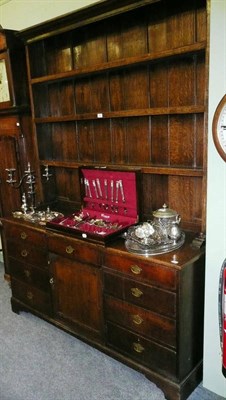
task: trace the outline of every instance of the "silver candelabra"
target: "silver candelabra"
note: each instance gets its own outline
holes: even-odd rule
[[[31,168],[31,165],[28,161],[27,168],[24,172],[24,173],[19,182],[15,179],[16,168],[7,168],[6,170],[8,173],[8,177],[6,181],[9,184],[15,189],[19,189],[22,185],[25,180],[27,186],[27,195],[30,200],[30,210],[33,214],[35,207],[35,176],[34,172]],[[24,193],[23,192],[22,199],[22,203],[21,207],[22,211],[26,214],[29,208],[27,203],[26,194]]]

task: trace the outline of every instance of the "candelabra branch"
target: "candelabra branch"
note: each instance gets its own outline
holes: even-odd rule
[[[27,169],[25,170],[23,175],[19,181],[18,183],[16,179],[15,180],[15,175],[16,169],[14,168],[7,168],[6,170],[8,173],[8,179],[5,181],[9,184],[15,189],[19,189],[22,185],[26,178],[26,183],[28,187],[27,193],[31,200],[31,202],[30,207],[32,212],[34,211],[35,207],[35,178],[34,171],[31,170],[31,166],[29,162],[28,161]],[[22,207],[21,207],[25,214],[27,211],[27,206],[25,193],[23,193],[22,202]]]

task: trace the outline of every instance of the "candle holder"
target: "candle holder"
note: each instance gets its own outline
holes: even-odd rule
[[[30,212],[33,213],[35,209],[35,194],[36,196],[35,187],[35,176],[34,171],[31,170],[31,166],[29,161],[27,167],[27,168],[24,172],[24,173],[19,182],[15,179],[16,168],[7,168],[6,170],[8,173],[8,177],[6,181],[9,184],[15,189],[20,189],[24,181],[27,186],[27,191],[27,195],[30,200]],[[22,199],[22,203],[21,208],[24,214],[27,214],[28,207],[27,203],[26,194],[24,193],[23,192]]]
[[[50,166],[46,165],[45,164],[44,173],[41,175],[46,178],[46,181],[49,181],[49,178],[53,175],[49,173],[49,167]]]

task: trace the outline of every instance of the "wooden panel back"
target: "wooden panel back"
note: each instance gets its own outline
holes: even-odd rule
[[[42,40],[29,46],[30,70],[32,78],[50,75],[51,80],[33,85],[35,117],[41,119],[37,125],[39,155],[43,163],[69,163],[66,169],[57,165],[55,181],[57,197],[79,203],[79,192],[75,188],[78,174],[69,167],[73,164],[88,164],[118,167],[138,167],[146,169],[143,178],[143,219],[165,202],[179,212],[187,225],[199,227],[203,217],[200,206],[204,191],[204,182],[199,171],[205,171],[204,127],[206,87],[206,56],[203,42],[207,39],[206,0],[199,0],[188,3],[177,0],[169,1],[164,0],[158,3],[150,4],[118,16]],[[189,52],[189,47],[198,44],[203,47],[203,51]],[[181,168],[188,171],[187,178],[180,172]],[[151,56],[153,60],[140,62]],[[175,169],[175,176],[172,171],[168,176],[169,169]],[[58,74],[59,79],[53,80],[54,74]],[[171,57],[161,57],[161,51],[163,56],[169,53]],[[116,68],[118,61],[123,64]],[[163,168],[162,172],[158,172],[158,167]],[[67,72],[71,75],[64,79]],[[189,170],[194,171],[190,177]],[[154,171],[161,174],[155,176]],[[75,71],[75,76],[70,73]]]

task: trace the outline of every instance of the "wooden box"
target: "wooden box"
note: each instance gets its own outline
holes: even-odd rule
[[[129,227],[139,221],[138,201],[139,171],[132,171],[112,170],[104,168],[99,168],[81,167],[79,172],[80,176],[82,203],[82,209],[70,215],[56,218],[47,223],[46,227],[49,229],[66,232],[79,238],[105,244],[114,239]]]

